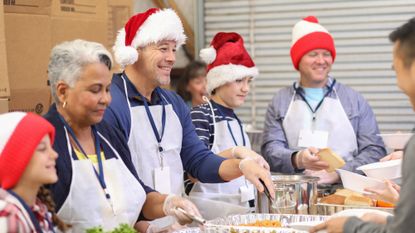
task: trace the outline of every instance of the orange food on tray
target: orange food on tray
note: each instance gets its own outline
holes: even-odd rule
[[[395,207],[393,203],[388,202],[380,200],[377,200],[376,205],[378,207],[384,207],[391,208]]]
[[[281,222],[277,220],[257,220],[256,222],[247,224],[241,224],[238,226],[247,226],[264,227],[281,227]]]

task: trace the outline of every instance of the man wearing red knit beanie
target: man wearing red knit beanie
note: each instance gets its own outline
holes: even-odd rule
[[[308,175],[320,177],[320,183],[332,184],[340,181],[339,176],[336,172],[328,172],[329,164],[315,156],[321,148],[329,148],[344,159],[345,163],[342,169],[357,172],[356,168],[362,165],[379,161],[386,153],[382,139],[378,136],[379,130],[373,111],[363,96],[350,88],[337,82],[329,73],[336,56],[336,50],[333,38],[326,28],[319,24],[318,19],[313,16],[308,16],[295,24],[292,33],[292,40],[290,52],[292,62],[294,67],[299,73],[300,79],[288,87],[283,88],[276,93],[267,110],[264,129],[264,139],[262,147],[262,154],[266,159],[271,167],[271,171],[287,173],[303,172]]]

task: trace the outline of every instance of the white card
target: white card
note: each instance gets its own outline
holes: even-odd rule
[[[251,200],[255,199],[255,191],[254,187],[251,183],[247,183],[247,185],[241,186],[240,189],[241,197],[241,201],[242,203],[247,202]]]
[[[305,148],[312,147],[321,148],[325,148],[327,147],[328,139],[328,133],[327,131],[323,131],[317,130],[312,131],[308,129],[304,129],[300,131],[300,132],[298,140],[298,147]]]
[[[154,189],[163,194],[170,194],[171,192],[171,186],[170,182],[171,178],[170,175],[170,171],[169,167],[160,167],[154,169]]]

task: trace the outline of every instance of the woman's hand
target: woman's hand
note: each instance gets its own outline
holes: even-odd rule
[[[403,151],[395,151],[387,155],[381,159],[380,158],[380,162],[383,162],[391,160],[402,159],[403,157]]]
[[[172,194],[171,194],[169,195],[168,195],[164,202],[163,206],[163,210],[166,215],[172,216],[176,218],[178,222],[182,225],[188,224],[192,222],[192,220],[183,213],[177,210],[178,206],[190,214],[200,217],[202,217],[201,216],[197,208],[193,203],[186,199]]]
[[[389,180],[384,181],[386,188],[365,188],[364,191],[371,193],[369,194],[363,194],[366,196],[373,199],[386,201],[387,202],[394,204],[398,202],[400,194],[400,186],[396,184]]]

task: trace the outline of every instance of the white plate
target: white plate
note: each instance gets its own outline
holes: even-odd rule
[[[396,159],[398,160],[393,160],[382,162],[378,162],[364,165],[357,168],[357,170],[361,170],[362,171],[369,177],[370,177],[382,180],[387,179],[391,180],[399,178],[401,178],[401,166],[402,160],[400,159]]]
[[[330,217],[330,218],[339,217],[348,217],[355,216],[360,218],[361,217],[365,214],[368,213],[376,213],[385,216],[392,216],[392,214],[384,211],[372,209],[347,209],[334,214],[331,216]]]
[[[404,149],[404,148],[406,144],[409,140],[413,134],[411,133],[391,133],[389,134],[379,134],[379,136],[381,136],[386,146],[387,147],[393,149]]]
[[[380,180],[373,178],[367,177],[359,174],[344,170],[340,169],[336,169],[340,174],[340,175],[343,185],[344,188],[349,189],[356,192],[363,193],[368,193],[363,190],[366,188],[386,188],[384,183]]]

